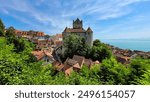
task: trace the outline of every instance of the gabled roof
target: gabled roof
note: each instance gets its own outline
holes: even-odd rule
[[[32,51],[32,54],[38,59],[36,60],[41,60],[42,58],[46,56],[50,58],[53,57],[50,52],[43,50],[45,51]]]
[[[38,60],[42,59],[44,55],[43,51],[32,51],[32,53],[37,59]]]
[[[86,59],[82,56],[74,55],[73,57],[73,61],[74,60],[78,62],[80,67],[82,67],[83,63],[84,63],[84,59]]]
[[[75,64],[78,62],[72,59],[68,58],[66,61],[66,65],[67,64],[71,66],[75,65]]]
[[[65,75],[66,75],[70,76],[73,71],[73,69],[71,68],[67,68],[65,71]]]
[[[80,67],[79,63],[76,63],[76,64],[72,66],[75,68],[81,69],[81,65]]]
[[[53,68],[57,68],[55,69],[59,71],[61,70],[62,70],[62,69],[64,66],[65,65],[57,61],[55,61],[51,64],[55,67]]]

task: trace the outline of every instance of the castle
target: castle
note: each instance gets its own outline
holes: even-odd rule
[[[66,27],[62,34],[63,36],[63,38],[68,35],[71,34],[75,34],[80,36],[83,37],[88,45],[92,46],[92,41],[93,43],[92,39],[93,41],[93,32],[91,28],[89,26],[87,30],[84,29],[83,26],[82,20],[79,20],[78,18],[74,21],[73,19],[73,28],[70,28]]]

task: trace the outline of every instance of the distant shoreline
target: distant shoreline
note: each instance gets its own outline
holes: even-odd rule
[[[150,45],[149,47],[150,43],[150,39],[101,39],[102,42],[113,46],[116,47],[120,48],[121,49],[128,50],[126,49],[130,50],[135,51],[133,50],[137,51],[150,52]]]

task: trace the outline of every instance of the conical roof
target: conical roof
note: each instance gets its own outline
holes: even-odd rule
[[[88,26],[87,32],[93,32],[91,28],[89,27]]]
[[[70,30],[67,26],[64,31],[65,32],[70,32]]]

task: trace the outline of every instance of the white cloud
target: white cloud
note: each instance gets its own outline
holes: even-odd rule
[[[139,14],[141,15],[137,15],[130,17],[129,17],[113,24],[109,25],[106,27],[102,27],[101,30],[97,30],[100,31],[96,33],[95,37],[103,38],[107,39],[111,39],[111,38],[115,39],[134,38],[148,38],[146,37],[150,38],[150,28],[149,30],[150,24],[150,20],[149,18],[150,14],[145,15]]]
[[[2,11],[4,13],[14,17],[18,19],[22,22],[29,24],[29,25],[34,27],[37,29],[43,29],[47,32],[51,33],[54,32],[54,33],[58,32],[62,32],[62,31],[65,27],[66,26],[71,26],[72,20],[73,18],[86,16],[90,16],[92,18],[89,20],[87,20],[87,24],[92,21],[107,20],[114,18],[118,18],[129,14],[133,12],[131,8],[129,6],[135,3],[141,2],[144,1],[149,1],[147,0],[31,0],[0,0],[0,11]],[[102,32],[107,32],[112,31],[113,28],[116,28],[120,26],[121,25],[117,25],[117,27],[111,27],[107,29],[104,31]],[[40,8],[35,7],[38,6],[42,6],[42,9]],[[19,13],[24,15],[25,16],[18,15]],[[46,9],[43,9],[43,7],[46,7]]]
[[[76,4],[75,2],[71,2],[72,7],[68,10],[69,9],[65,9],[63,12],[63,17],[75,16],[90,15],[94,16],[99,19],[103,19],[116,18],[126,15],[132,12],[132,9],[128,7],[129,5],[139,2],[144,1],[146,0],[106,0],[108,1],[104,0],[85,0],[81,1],[77,0]]]

